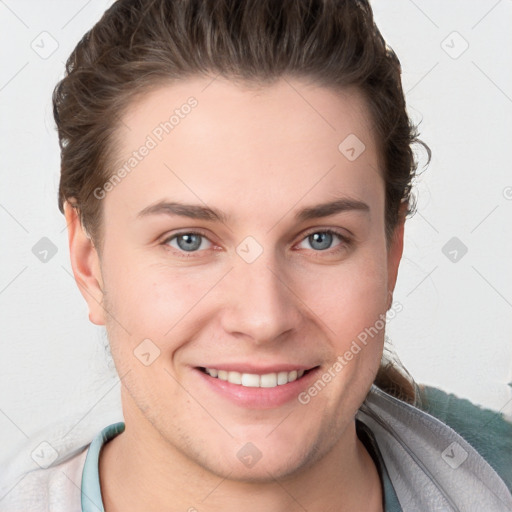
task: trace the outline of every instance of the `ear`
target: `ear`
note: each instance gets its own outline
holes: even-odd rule
[[[399,216],[397,224],[394,231],[388,252],[388,294],[390,298],[388,305],[388,310],[391,306],[393,293],[396,283],[399,266],[403,252],[403,244],[405,220],[408,204],[406,203],[401,203],[399,211]]]
[[[99,256],[96,248],[83,227],[80,220],[77,209],[68,202],[65,202],[64,207],[65,218],[67,224],[69,245],[71,264],[75,279],[81,293],[88,305],[89,311],[89,320],[96,325],[105,325],[105,311],[103,307],[103,284]]]

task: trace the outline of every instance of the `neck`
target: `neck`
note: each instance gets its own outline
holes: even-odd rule
[[[264,482],[244,482],[217,475],[200,466],[160,436],[148,422],[148,429],[133,428],[130,420],[126,415],[126,430],[106,444],[100,454],[99,469],[102,497],[106,512],[133,512],[143,510],[206,512],[222,511],[227,512],[243,510],[250,512],[265,510],[272,512],[308,511],[312,512],[364,510],[370,512],[382,512],[382,492],[380,478],[372,459],[356,435],[355,420],[347,428],[336,445],[323,457],[283,479],[270,478]]]

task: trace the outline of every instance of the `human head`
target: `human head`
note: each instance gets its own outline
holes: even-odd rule
[[[61,149],[61,179],[59,189],[59,207],[62,212],[65,200],[72,201],[79,210],[82,222],[100,249],[101,245],[101,197],[98,192],[116,170],[111,155],[121,117],[134,99],[162,83],[208,73],[255,85],[271,84],[284,75],[305,78],[311,82],[341,90],[353,85],[363,93],[368,103],[378,140],[386,189],[386,234],[389,241],[398,222],[401,203],[407,203],[407,213],[412,213],[414,206],[411,194],[412,183],[417,166],[412,149],[413,144],[423,144],[408,117],[401,82],[401,66],[393,50],[386,44],[374,22],[368,1],[298,0],[285,4],[268,0],[249,0],[238,5],[236,14],[230,14],[230,2],[207,0],[202,2],[150,1],[120,1],[114,3],[95,26],[85,34],[67,61],[66,76],[55,88],[53,102]]]
[[[55,90],[55,109],[62,149],[62,172],[60,206],[66,201],[74,204],[99,253],[113,244],[107,244],[105,208],[116,197],[118,212],[120,188],[128,186],[126,180],[102,201],[95,194],[115,171],[119,152],[125,150],[130,128],[144,125],[147,134],[154,119],[143,111],[155,112],[158,105],[152,99],[164,100],[172,90],[182,90],[206,77],[220,75],[228,84],[219,79],[219,99],[227,91],[252,113],[253,104],[239,95],[239,91],[253,91],[262,98],[261,109],[269,108],[263,101],[283,100],[284,104],[300,108],[283,90],[283,79],[291,87],[299,83],[314,90],[323,89],[316,97],[326,111],[328,92],[337,108],[350,120],[351,107],[359,114],[342,128],[357,126],[368,149],[362,152],[361,161],[367,157],[365,179],[372,179],[369,188],[375,199],[382,187],[382,216],[382,231],[372,243],[377,244],[384,239],[387,247],[391,246],[398,226],[403,227],[404,207],[409,207],[411,181],[415,168],[411,146],[416,136],[407,116],[400,81],[400,66],[392,51],[386,47],[373,22],[369,5],[362,3],[296,2],[287,7],[273,2],[247,2],[238,5],[239,11],[234,15],[224,2],[183,3],[151,2],[146,4],[117,2],[80,43],[68,63],[68,75]],[[373,292],[380,294],[385,286],[383,270],[384,257],[381,245],[376,259],[368,252],[368,266],[359,258],[355,278],[361,277],[370,301],[365,305],[361,288],[354,304],[348,296],[343,297],[346,311],[358,320],[346,331],[352,335],[382,312],[382,295],[372,303]],[[177,291],[169,288],[167,298],[161,286],[162,281],[172,287],[172,280],[160,279],[155,273],[145,285],[154,287],[154,296],[160,300],[154,312]],[[130,321],[122,296],[110,287],[108,311]],[[119,329],[110,323],[115,340],[114,359],[124,367]],[[282,326],[296,318],[296,298],[281,307],[290,315],[283,315]],[[341,289],[331,296],[325,294],[325,306],[331,315],[343,293]],[[128,265],[121,270],[138,286],[143,278],[136,267]],[[121,275],[106,249],[101,259],[121,283]],[[366,379],[375,370],[376,343]],[[140,181],[145,165],[145,161],[132,178]],[[223,318],[232,313],[220,308],[216,313]],[[213,105],[207,102],[202,111],[212,112]],[[204,332],[199,342],[206,354]],[[173,139],[187,145],[180,137],[181,129]],[[198,190],[202,184],[195,180],[193,190]],[[140,309],[151,315],[145,302]],[[287,183],[291,184],[294,178],[288,172]],[[205,173],[201,190],[209,179]],[[207,319],[198,315],[199,325]],[[240,87],[230,90],[229,83]],[[195,292],[191,283],[186,290]],[[151,412],[151,406],[145,405],[145,411]],[[186,293],[183,302],[190,298]]]
[[[212,0],[200,2],[150,1],[121,1],[114,3],[95,26],[85,34],[67,61],[65,78],[55,88],[53,100],[61,150],[61,174],[58,203],[61,211],[66,200],[76,207],[83,225],[92,237],[97,248],[101,251],[102,196],[105,192],[104,186],[117,170],[111,156],[116,145],[116,135],[123,113],[136,98],[163,83],[208,73],[222,75],[252,86],[271,84],[284,75],[295,76],[340,90],[353,86],[362,92],[368,104],[378,141],[385,184],[386,234],[388,245],[400,220],[401,206],[406,205],[408,215],[415,210],[411,189],[417,166],[412,149],[414,144],[424,145],[430,161],[430,150],[418,137],[417,130],[408,117],[401,82],[401,66],[395,53],[385,42],[374,22],[369,1],[300,0],[284,3],[267,0],[250,0],[239,3],[236,14],[230,14],[230,2]],[[377,379],[381,387],[409,401],[414,401],[414,389],[397,370],[397,365],[388,363],[385,370],[383,365]]]

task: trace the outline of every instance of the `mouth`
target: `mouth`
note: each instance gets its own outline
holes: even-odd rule
[[[198,367],[199,370],[213,378],[236,385],[249,388],[274,388],[288,384],[292,382],[300,380],[310,372],[318,367],[307,369],[297,369],[289,371],[281,371],[262,374],[252,373],[244,373],[236,371],[230,371],[212,368]]]

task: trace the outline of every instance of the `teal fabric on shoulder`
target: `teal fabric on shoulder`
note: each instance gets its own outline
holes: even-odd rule
[[[432,387],[420,385],[422,403],[420,408],[443,422],[452,428],[477,450],[480,454],[500,476],[512,493],[512,425],[501,413],[480,407],[468,400]]]
[[[82,512],[104,512],[99,476],[99,454],[104,444],[125,430],[125,422],[118,422],[104,428],[94,439],[90,445],[84,466],[82,475],[81,494],[81,502]]]

